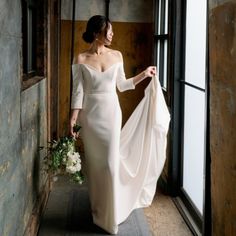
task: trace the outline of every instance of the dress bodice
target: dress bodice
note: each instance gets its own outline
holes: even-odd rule
[[[82,73],[83,85],[84,93],[90,93],[88,94],[95,93],[100,93],[115,92],[116,90],[116,79],[117,75],[120,71],[122,65],[120,62],[114,64],[104,71],[102,72],[99,71],[90,65],[86,64],[78,64],[81,68]]]
[[[102,72],[98,71],[97,69],[90,65],[86,64],[72,64],[73,85],[72,98],[72,102],[71,109],[81,109],[83,102],[83,97],[87,94],[95,94],[112,93],[116,93],[116,87],[121,91],[123,91],[136,88],[133,82],[133,78],[126,79],[123,67],[123,62],[117,62],[104,71]]]

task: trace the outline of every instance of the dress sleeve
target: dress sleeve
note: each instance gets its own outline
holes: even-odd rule
[[[123,64],[121,64],[118,69],[117,78],[116,83],[117,81],[117,87],[120,92],[122,92],[128,90],[135,89],[135,84],[133,82],[133,78],[126,79],[125,73],[124,71]]]
[[[73,86],[72,92],[71,105],[71,109],[82,109],[83,99],[83,80],[82,73],[80,65],[76,64],[73,64],[72,67]]]

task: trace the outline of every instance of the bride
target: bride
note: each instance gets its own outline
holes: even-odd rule
[[[94,223],[109,233],[114,234],[118,233],[118,225],[126,219],[133,209],[150,205],[155,191],[156,182],[159,174],[154,174],[155,170],[150,175],[151,162],[149,157],[156,158],[148,152],[152,149],[150,145],[151,140],[145,138],[147,134],[153,135],[148,108],[143,101],[135,111],[121,132],[121,126],[122,116],[116,88],[120,91],[135,89],[135,86],[145,78],[156,76],[156,66],[147,67],[143,72],[131,78],[126,79],[123,67],[123,60],[122,55],[119,51],[111,49],[107,46],[111,45],[113,35],[112,24],[105,16],[95,15],[89,19],[83,38],[90,46],[87,50],[76,57],[72,66],[73,78],[73,86],[71,107],[70,130],[71,135],[76,135],[73,131],[73,127],[78,121],[82,127],[81,132],[81,136],[83,140],[85,155],[84,167],[87,180],[92,213]],[[162,148],[165,151],[165,141]],[[136,122],[141,122],[138,127]],[[159,171],[163,166],[162,162]]]

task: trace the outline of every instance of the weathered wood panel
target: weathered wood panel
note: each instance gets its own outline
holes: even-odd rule
[[[58,102],[59,80],[58,82],[59,74],[58,76],[59,68],[59,59],[58,61],[59,55],[59,43],[58,39],[59,35],[60,18],[59,13],[60,12],[59,7],[59,0],[49,0],[48,3],[48,43],[47,41],[48,50],[47,61],[48,59],[47,68],[47,72],[48,102],[48,140],[57,139],[59,131],[58,130],[58,112],[59,114],[58,107]]]
[[[124,66],[127,78],[131,77],[139,73],[152,63],[152,58],[153,53],[152,48],[153,48],[152,41],[152,23],[113,23],[114,32],[114,36],[113,47],[118,50],[122,52],[124,60]],[[149,81],[146,80],[137,85],[135,90],[127,91],[123,93],[118,93],[121,105],[123,116],[123,124],[124,124],[134,109],[142,98],[144,90]]]
[[[59,136],[66,135],[68,131],[68,126],[70,107],[70,76],[71,70],[70,66],[71,54],[71,36],[72,22],[70,21],[61,21],[61,36],[60,57],[60,61],[59,92]]]
[[[210,60],[210,140],[211,162],[211,185],[212,207],[212,235],[217,236],[232,236],[236,235],[236,188],[235,190],[236,182],[236,134],[235,130],[236,126],[236,52],[236,37],[235,33],[236,25],[236,5],[235,1],[220,1],[210,0],[210,7],[209,30]]]

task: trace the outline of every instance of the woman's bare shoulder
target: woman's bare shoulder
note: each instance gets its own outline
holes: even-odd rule
[[[122,57],[122,53],[120,51],[116,50],[113,50],[112,48],[111,52],[114,56],[120,59],[124,58]]]
[[[111,49],[110,53],[111,53],[113,57],[114,57],[118,60],[123,61],[123,57],[121,52],[120,51]]]
[[[79,64],[84,63],[85,59],[86,61],[87,55],[87,51],[83,52],[74,57],[73,64]]]

